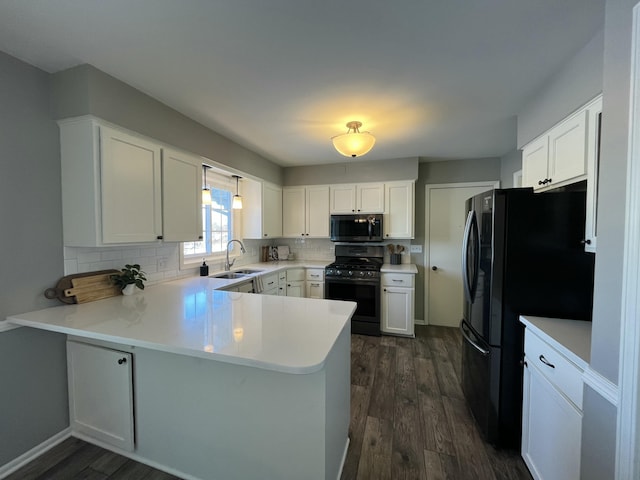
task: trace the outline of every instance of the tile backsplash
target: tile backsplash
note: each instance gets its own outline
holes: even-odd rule
[[[126,264],[140,264],[148,279],[147,284],[151,285],[181,278],[199,275],[199,263],[192,268],[180,268],[180,243],[163,243],[156,245],[149,245],[118,247],[64,247],[64,265],[65,275],[108,269],[121,269]],[[234,267],[260,262],[260,246],[265,245],[288,245],[296,260],[312,260],[332,262],[335,258],[335,244],[327,239],[276,239],[268,241],[254,240],[243,240],[247,253],[237,257]],[[208,262],[210,274],[224,269],[224,258]],[[410,263],[411,259],[408,253],[410,240],[402,241],[395,240],[393,245],[403,245],[406,250],[402,257],[402,263]],[[389,256],[385,247],[385,262],[389,264]]]

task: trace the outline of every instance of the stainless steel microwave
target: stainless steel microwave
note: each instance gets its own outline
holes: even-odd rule
[[[347,215],[331,215],[330,220],[330,237],[331,241],[340,242],[379,242],[383,241],[383,214],[349,214]]]

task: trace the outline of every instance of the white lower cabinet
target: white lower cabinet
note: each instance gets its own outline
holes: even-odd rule
[[[381,330],[383,333],[407,336],[414,336],[414,274],[382,273],[382,299],[381,297],[382,314]]]
[[[525,335],[525,365],[523,377],[523,406],[521,455],[535,480],[580,479],[581,432],[582,426],[582,370],[550,345],[527,329]]]
[[[309,298],[324,299],[324,269],[306,269],[306,297]]]
[[[305,297],[305,268],[296,268],[287,270],[286,279],[287,277],[286,289],[287,287],[286,295],[296,297]]]
[[[73,431],[128,451],[134,451],[133,383],[132,353],[73,341],[67,341],[67,353],[70,423]]]
[[[286,296],[287,294],[287,285],[286,270],[278,272],[278,293],[276,293],[280,296]]]
[[[262,276],[262,287],[263,289],[261,293],[267,295],[278,295],[278,291],[279,286],[278,281],[278,273],[273,273]]]

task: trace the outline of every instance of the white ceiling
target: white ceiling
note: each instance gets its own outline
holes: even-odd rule
[[[345,162],[333,148],[329,137],[346,132],[346,121],[357,120],[378,139],[375,147],[363,160],[417,157],[448,159],[500,156],[515,148],[515,115],[554,73],[603,27],[604,0],[87,0],[0,0],[0,50],[52,73],[86,62],[129,84],[203,124],[283,166]]]

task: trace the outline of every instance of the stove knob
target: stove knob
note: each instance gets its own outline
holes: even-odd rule
[[[336,270],[335,274],[338,276],[341,276],[342,275],[342,271],[340,270]]]
[[[363,271],[359,271],[358,273],[360,277],[364,277],[365,276],[365,272]]]
[[[353,271],[348,271],[348,276],[352,276],[353,275]]]

